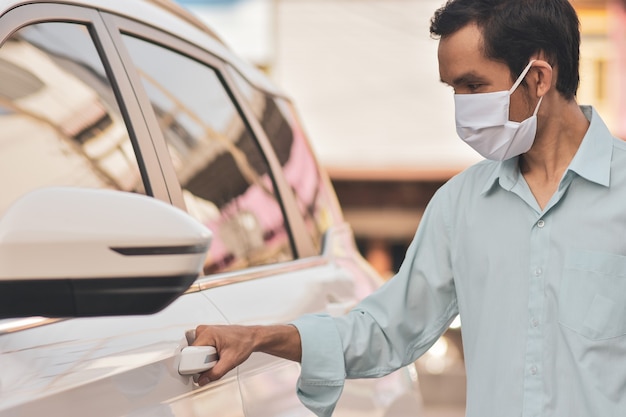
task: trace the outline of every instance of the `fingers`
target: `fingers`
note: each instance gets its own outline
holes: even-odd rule
[[[207,325],[199,325],[196,329],[196,337],[192,344],[194,346],[213,346],[217,349],[218,360],[212,369],[206,371],[199,375],[198,380],[198,384],[202,386],[208,383],[219,379],[243,362],[252,353],[240,348],[242,344],[238,342],[241,340],[241,326]]]
[[[205,374],[207,373],[202,373],[204,374],[201,374],[198,380],[198,384],[199,386],[203,386],[211,382],[210,378]]]
[[[198,383],[201,387],[205,385],[212,381],[215,381],[220,379],[230,371],[232,367],[223,366],[224,362],[220,363],[220,361],[218,361],[215,366],[211,369],[207,371],[200,374],[198,378]]]
[[[220,354],[220,347],[216,342],[214,335],[212,334],[210,326],[204,325],[198,325],[195,330],[195,338],[191,344],[191,346],[213,346],[216,348],[219,358]],[[201,386],[203,386],[222,377],[225,373],[220,373],[219,360],[214,367],[200,374],[193,379]],[[214,371],[215,367],[218,367],[218,372]]]
[[[195,338],[191,346],[199,346],[204,345],[211,346],[215,346],[215,338],[211,334],[210,330],[210,326],[204,325],[200,325],[196,327],[195,334]]]

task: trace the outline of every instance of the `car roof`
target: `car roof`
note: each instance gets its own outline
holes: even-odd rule
[[[258,69],[235,54],[224,43],[214,31],[198,18],[186,9],[171,0],[62,0],[58,1],[44,0],[0,0],[0,17],[12,9],[24,4],[46,3],[65,4],[89,7],[139,21],[165,31],[169,28],[175,28],[175,31],[168,31],[173,35],[184,39],[210,52],[222,60],[229,63],[235,68],[251,83],[257,87],[271,94],[284,96],[283,92],[279,89]]]

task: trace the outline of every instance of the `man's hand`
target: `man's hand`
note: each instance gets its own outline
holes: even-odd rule
[[[217,351],[219,358],[214,367],[199,376],[198,382],[201,386],[222,377],[228,372],[242,363],[254,352],[262,352],[290,360],[301,361],[301,345],[300,336],[296,328],[291,325],[257,326],[219,325],[208,326],[202,324],[196,328],[196,337],[192,346],[214,346]]]

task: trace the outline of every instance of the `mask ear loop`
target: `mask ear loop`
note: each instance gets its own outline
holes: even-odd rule
[[[514,84],[509,91],[509,94],[512,94],[514,92],[524,79],[530,69],[532,65],[536,60],[531,60],[529,63],[522,72]]]
[[[514,84],[509,91],[509,94],[512,94],[522,82],[529,71],[532,65],[536,60],[531,60],[529,63],[522,72]],[[538,103],[533,113],[533,116],[537,116],[538,110],[543,99],[543,95],[538,102]]]
[[[543,95],[539,100],[537,105],[534,111],[533,116],[536,116],[538,112],[539,108],[544,97]]]

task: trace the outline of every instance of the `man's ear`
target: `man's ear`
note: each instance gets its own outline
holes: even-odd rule
[[[532,86],[535,90],[536,97],[543,97],[549,92],[556,80],[554,77],[555,73],[551,65],[545,60],[537,59],[533,64],[530,71],[532,79]]]

